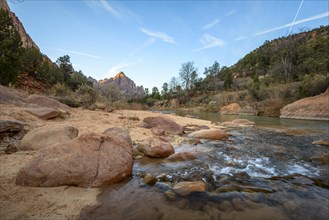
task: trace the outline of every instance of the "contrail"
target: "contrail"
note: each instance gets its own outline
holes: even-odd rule
[[[289,29],[288,35],[290,35],[292,28],[294,25],[297,17],[299,13],[301,8],[304,1],[305,0],[302,0],[300,4],[296,14],[292,23]]]

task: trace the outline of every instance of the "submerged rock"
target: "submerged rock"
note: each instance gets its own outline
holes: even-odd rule
[[[206,184],[202,181],[196,181],[192,182],[186,181],[182,181],[184,182],[177,183],[173,188],[173,189],[177,195],[184,196],[188,195],[193,192],[205,192],[206,188]]]
[[[168,161],[172,162],[187,161],[196,159],[197,157],[195,153],[187,152],[178,152],[180,153],[176,153],[172,155],[165,159]]]
[[[312,142],[312,144],[321,145],[329,146],[329,138],[327,139],[323,139],[316,141]]]
[[[26,186],[39,186],[46,187],[66,185],[71,185],[85,187],[99,187],[105,184],[110,184],[120,182],[132,175],[132,167],[133,163],[132,152],[132,145],[118,135],[110,135],[102,134],[88,133],[63,144],[59,143],[47,148],[41,149],[29,163],[18,172],[16,179],[16,184]]]
[[[145,184],[153,186],[156,182],[157,180],[154,176],[148,173],[144,176],[143,181]]]

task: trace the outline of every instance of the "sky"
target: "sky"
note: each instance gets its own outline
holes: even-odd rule
[[[23,24],[27,32],[39,47],[54,63],[59,56],[69,55],[74,68],[98,80],[115,76],[118,72],[122,71],[138,85],[151,89],[155,86],[161,90],[163,83],[168,82],[173,76],[177,77],[182,64],[192,60],[198,69],[199,76],[203,76],[204,68],[211,66],[216,60],[222,66],[231,66],[251,51],[262,45],[265,41],[295,33],[303,29],[311,29],[324,25],[328,25],[329,13],[329,4],[327,0],[265,1],[234,1],[145,1],[65,0],[8,0],[9,6]]]

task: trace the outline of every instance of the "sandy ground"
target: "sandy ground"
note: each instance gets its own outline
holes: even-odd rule
[[[100,190],[95,188],[81,188],[72,186],[52,187],[30,187],[16,186],[15,179],[18,172],[33,156],[36,153],[32,151],[19,151],[12,154],[0,154],[0,220],[11,219],[77,219],[83,207],[97,205],[97,200]],[[25,128],[28,130],[48,124],[63,124],[73,126],[79,129],[79,135],[89,132],[101,133],[107,128],[116,126],[128,129],[135,145],[151,135],[150,129],[139,128],[135,126],[145,117],[162,115],[164,114],[144,111],[118,110],[109,113],[101,111],[94,111],[78,109],[72,110],[70,115],[66,118],[59,118],[52,120],[44,121],[24,111],[24,108],[11,105],[0,104],[0,120],[9,119],[13,119],[22,121],[26,123]],[[165,115],[174,120],[179,124],[183,126],[189,124],[205,125],[211,127],[215,127],[208,121],[171,115]],[[184,140],[184,138],[177,136],[169,136],[170,141],[175,145]],[[129,120],[128,117],[138,117],[140,121]]]

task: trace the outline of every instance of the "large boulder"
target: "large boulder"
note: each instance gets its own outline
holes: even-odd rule
[[[280,111],[280,118],[291,118],[300,119],[321,120],[329,120],[329,87],[325,92],[319,95],[302,99],[287,105],[283,107]]]
[[[99,187],[105,184],[117,183],[122,181],[132,174],[133,159],[132,156],[132,145],[118,135],[112,135],[88,133],[63,144],[57,144],[40,150],[30,162],[18,172],[16,179],[16,184],[26,186],[35,186],[48,187],[66,185],[71,185],[83,187]]]
[[[227,137],[228,135],[227,133],[219,129],[205,129],[197,131],[196,131],[189,134],[189,137],[194,138],[202,139],[217,140],[221,140]]]
[[[36,107],[38,108],[30,108],[26,109],[26,111],[36,116],[41,119],[45,119],[43,120],[55,118],[59,115],[59,112],[56,110],[52,108],[40,107]]]
[[[37,150],[59,143],[57,144],[62,144],[78,136],[78,129],[74,127],[70,126],[60,125],[47,125],[34,129],[25,135],[21,141],[20,148],[22,150]]]
[[[114,127],[106,129],[103,133],[108,135],[113,136],[117,135],[121,138],[125,140],[131,145],[132,145],[132,141],[128,131],[122,128],[118,127]]]
[[[221,108],[219,113],[222,115],[237,115],[239,114],[241,109],[240,105],[236,103],[231,103],[233,104],[230,104]]]
[[[37,95],[30,95],[27,99],[26,101],[29,103],[32,103],[42,107],[48,108],[52,108],[62,112],[68,112],[72,109],[70,107],[56,100],[45,96]]]
[[[177,195],[184,196],[191,194],[193,192],[204,192],[206,189],[206,184],[202,181],[196,181],[192,182],[186,181],[182,181],[184,182],[177,183],[173,188],[173,189]]]
[[[143,122],[147,123],[149,126],[153,127],[157,127],[163,129],[165,132],[173,134],[182,134],[183,132],[183,127],[181,126],[171,119],[166,117],[160,116],[156,116],[158,117],[148,117],[144,118]]]
[[[150,157],[157,157],[155,158],[167,157],[175,153],[175,151],[172,145],[164,138],[154,136],[156,137],[151,137],[147,139],[141,144],[138,147],[139,151]]]

